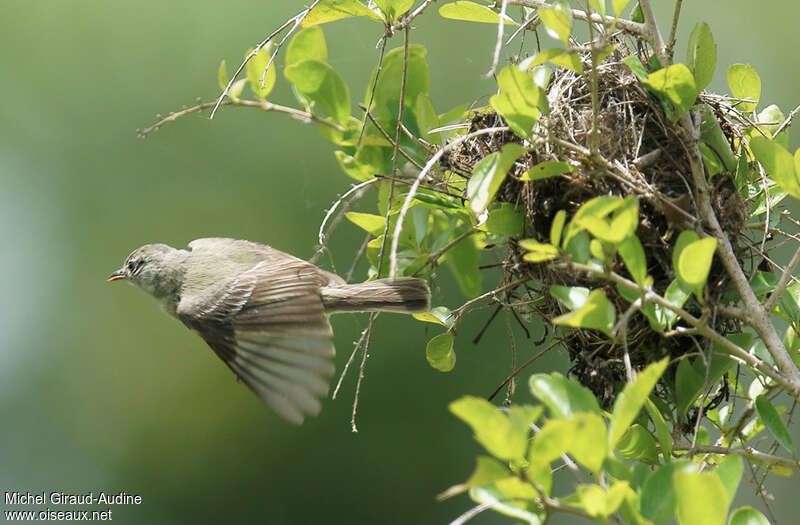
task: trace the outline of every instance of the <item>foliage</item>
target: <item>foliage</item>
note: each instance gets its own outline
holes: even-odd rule
[[[229,79],[224,61],[219,69],[220,105],[241,105],[286,113],[319,126],[322,137],[336,147],[335,157],[344,174],[359,183],[333,206],[367,236],[364,249],[370,278],[412,275],[435,278],[439,264],[446,263],[468,301],[454,311],[441,305],[415,318],[444,328],[428,342],[425,358],[438,371],[449,372],[456,366],[455,337],[463,313],[483,300],[515,312],[544,315],[552,324],[554,344],[562,343],[574,361],[574,376],[533,374],[528,385],[538,404],[501,407],[468,395],[450,403],[450,410],[467,424],[488,455],[479,456],[470,479],[445,491],[443,498],[466,492],[477,505],[529,523],[542,523],[552,512],[570,513],[603,523],[769,523],[763,513],[748,507],[730,509],[746,463],[770,473],[793,475],[800,467],[786,422],[800,396],[800,286],[791,281],[800,250],[783,266],[773,262],[774,237],[794,239],[798,224],[781,206],[786,196],[800,198],[800,150],[788,151],[788,117],[774,104],[758,112],[763,83],[751,64],[733,64],[726,70],[730,96],[706,92],[717,66],[717,49],[709,26],[699,22],[690,33],[685,64],[672,60],[673,39],[665,43],[654,21],[649,1],[575,2],[447,2],[428,10],[432,1],[392,0],[318,0],[245,56],[243,80]],[[484,108],[442,107],[429,97],[429,58],[423,45],[408,43],[413,21],[434,14],[457,23],[479,23],[472,29],[498,28],[498,56],[506,31],[544,31],[556,45],[523,50],[527,56],[502,67],[493,59],[497,90]],[[330,65],[322,24],[357,16],[380,37],[378,62],[370,78],[351,85]],[[282,106],[270,101],[282,43],[286,41],[283,75],[296,97],[297,106]],[[487,250],[500,251],[504,259],[501,285],[487,290],[479,263]],[[637,128],[614,134],[616,97],[624,95]],[[579,480],[567,494],[553,494],[554,478],[563,466]],[[346,211],[353,202],[373,187],[376,204],[367,211]],[[588,42],[578,43],[575,30],[591,18]],[[773,444],[766,453],[753,447],[768,435]],[[389,40],[403,34],[403,46],[386,50]],[[363,88],[363,103],[354,107],[350,96]],[[320,229],[321,250],[332,230]],[[184,114],[212,107],[207,104],[184,110]],[[256,98],[242,96],[246,84]],[[779,338],[778,321],[787,327]]]

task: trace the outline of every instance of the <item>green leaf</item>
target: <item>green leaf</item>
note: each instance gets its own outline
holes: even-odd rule
[[[429,131],[440,126],[440,120],[436,112],[432,101],[428,95],[420,92],[417,97],[414,114],[415,114],[420,133],[420,138],[429,142],[441,144],[441,137],[436,134],[428,134]]]
[[[591,471],[596,473],[600,471],[608,453],[601,440],[606,434],[606,427],[601,417],[597,413],[580,412],[563,419],[552,419],[546,422],[534,439],[529,452],[529,462],[533,464],[548,464],[560,457],[564,453],[572,455],[576,461]]]
[[[528,428],[517,421],[513,421],[492,404],[481,398],[470,396],[465,396],[449,404],[450,411],[469,425],[475,434],[475,439],[490,453],[497,458],[505,460],[521,460],[524,456],[527,448]]]
[[[618,250],[623,260],[628,271],[638,285],[644,287],[647,279],[647,265],[645,252],[638,238],[634,235],[630,235],[618,245]]]
[[[742,103],[738,106],[741,111],[747,112],[755,110],[761,94],[761,79],[753,67],[748,64],[732,64],[727,71],[727,81],[732,94],[735,98],[748,99],[753,102]]]
[[[681,418],[687,413],[688,409],[695,401],[702,391],[705,380],[705,375],[700,373],[693,367],[688,359],[682,359],[678,365],[675,378],[675,391],[678,413],[678,417]]]
[[[687,65],[694,75],[697,89],[702,90],[711,82],[716,65],[717,51],[709,26],[705,23],[699,22],[695,26],[690,36],[687,52]]]
[[[570,70],[578,74],[583,74],[584,71],[580,56],[576,51],[553,48],[549,48],[541,51],[535,55],[527,58],[520,62],[518,68],[523,71],[528,71],[544,63],[550,63]]]
[[[564,304],[569,310],[576,310],[581,308],[586,302],[589,296],[590,290],[584,287],[570,287],[559,285],[552,285],[549,290],[550,294]]]
[[[728,525],[770,525],[769,520],[759,511],[749,506],[741,506],[732,513],[728,522]]]
[[[518,242],[520,246],[528,252],[522,256],[524,261],[536,263],[548,261],[557,258],[559,255],[559,251],[557,247],[550,244],[541,243],[533,239],[525,239]]]
[[[728,455],[721,460],[715,470],[725,488],[728,497],[728,501],[733,501],[737,491],[743,472],[743,465],[740,457],[733,455]]]
[[[592,7],[590,8],[604,17],[606,13],[606,9],[605,0],[589,0],[589,5]]]
[[[567,173],[573,172],[574,168],[566,162],[558,161],[544,161],[533,166],[529,169],[520,177],[519,181],[531,181],[543,179]]]
[[[599,414],[600,409],[596,399],[590,390],[573,380],[567,378],[556,372],[549,374],[533,374],[528,383],[534,396],[547,406],[553,418],[567,418],[578,412],[591,412]]]
[[[307,14],[300,26],[304,28],[341,19],[359,16],[364,16],[377,21],[383,21],[379,15],[356,0],[323,0]]]
[[[227,74],[226,61],[223,59],[220,64],[218,71],[218,75],[217,77],[219,86],[221,90],[225,90],[229,81],[228,75]]]
[[[358,181],[364,181],[373,178],[376,173],[388,173],[391,168],[391,149],[389,148],[374,146],[362,146],[357,151],[355,156],[348,155],[343,151],[336,151],[334,154],[344,172],[349,176]]]
[[[622,60],[628,66],[638,79],[641,82],[645,82],[648,78],[648,73],[641,61],[637,56],[633,55],[629,55]]]
[[[524,138],[529,138],[533,126],[538,120],[540,114],[548,111],[547,99],[543,89],[534,83],[532,75],[521,71],[513,64],[502,69],[498,75],[497,80],[500,93],[490,97],[490,104],[503,118],[514,133]]]
[[[559,210],[556,214],[551,224],[550,235],[550,241],[553,246],[559,246],[560,241],[566,218],[566,210]]]
[[[498,205],[489,210],[488,217],[484,226],[488,232],[500,235],[518,237],[523,234],[524,218],[524,212],[511,203],[498,203]]]
[[[565,46],[569,46],[569,38],[571,33],[572,21],[571,11],[567,5],[563,2],[557,2],[548,8],[541,7],[537,9],[539,16],[547,31],[548,35],[557,40],[560,40]]]
[[[480,255],[474,239],[475,236],[470,236],[450,248],[445,255],[445,259],[458,283],[463,294],[468,298],[472,298],[480,295],[482,288],[482,274],[478,267]],[[454,235],[460,234],[459,230],[455,230]]]
[[[568,326],[575,328],[593,329],[598,330],[610,337],[615,322],[616,316],[613,304],[609,302],[605,294],[602,290],[598,289],[591,292],[585,304],[578,310],[564,314],[552,319],[552,324]]]
[[[692,242],[684,247],[678,257],[678,264],[675,269],[677,274],[680,279],[695,289],[700,289],[705,285],[711,266],[717,243],[716,239],[712,237],[708,237]]]
[[[664,294],[664,298],[678,307],[682,307],[691,295],[691,290],[681,284],[679,280],[675,279],[668,286]],[[654,305],[654,311],[655,315],[658,320],[662,330],[671,329],[677,319],[677,313],[660,305]]]
[[[629,196],[615,205],[614,214],[612,220],[605,220],[600,216],[593,214],[577,214],[573,222],[578,226],[587,230],[595,237],[606,242],[617,244],[621,242],[635,231],[638,224],[638,202],[635,196]]]
[[[775,141],[760,137],[754,137],[750,142],[750,147],[755,157],[763,166],[768,175],[785,191],[794,197],[800,199],[800,183],[798,179],[796,166],[800,166],[800,149],[793,157],[789,151]]]
[[[716,472],[700,472],[696,473],[680,472],[675,472],[673,477],[676,499],[676,514],[680,525],[724,525],[728,510],[729,501],[724,487]]]
[[[246,65],[246,77],[250,87],[259,100],[265,100],[274,87],[276,79],[275,64],[271,64],[265,75],[263,75],[269,61],[270,55],[271,43],[261,49],[258,53],[249,60]],[[252,48],[247,51],[246,57],[255,49]],[[264,81],[262,86],[262,76]]]
[[[444,306],[438,306],[432,308],[427,312],[413,314],[414,318],[420,321],[441,325],[449,328],[453,324],[454,320],[451,316],[451,310]]]
[[[429,364],[434,368],[442,372],[449,372],[454,368],[456,360],[456,356],[453,349],[454,341],[453,335],[449,332],[445,332],[434,337],[429,341],[426,347],[426,357]]]
[[[404,49],[400,47],[387,52],[384,56],[372,99],[373,112],[382,123],[392,129],[396,127],[397,108],[400,99],[404,64]],[[427,50],[424,46],[413,44],[408,46],[408,54],[404,105],[412,109],[416,106],[419,94],[428,94],[430,73],[426,59]],[[377,73],[377,68],[372,73],[364,101],[365,106],[369,103],[371,87]]]
[[[628,384],[616,398],[610,423],[608,450],[613,450],[619,441],[638,415],[648,398],[652,390],[666,368],[669,360],[666,358],[650,365],[637,376],[633,383]]]
[[[306,59],[313,59],[322,62],[327,62],[328,55],[326,42],[323,31],[320,27],[309,27],[298,32],[291,40],[288,46],[286,54],[286,61],[287,65],[291,65]]]
[[[590,235],[585,231],[580,231],[574,235],[567,234],[564,247],[565,251],[578,263],[584,263],[588,262],[590,253]],[[569,233],[569,226],[567,230]]]
[[[228,93],[229,97],[233,100],[236,101],[240,99],[242,91],[247,83],[247,78],[242,78],[233,83]]]
[[[388,20],[395,20],[409,10],[413,4],[415,0],[374,0],[376,5],[380,8],[381,12],[385,15]]]
[[[691,71],[683,64],[674,64],[649,74],[647,80],[642,83],[649,89],[669,101],[673,106],[675,110],[674,121],[678,118],[693,105],[699,91]]]
[[[456,1],[442,5],[438,11],[441,17],[450,19],[483,23],[496,24],[500,21],[500,15],[489,7],[469,1]],[[504,24],[518,25],[514,21],[506,17]]]
[[[652,400],[648,399],[644,406],[654,426],[657,439],[661,449],[661,453],[662,457],[667,464],[671,461],[671,455],[674,443],[672,436],[662,414]]]
[[[616,481],[606,490],[602,486],[595,484],[587,485],[583,484],[578,486],[577,491],[577,495],[580,502],[580,507],[586,510],[588,514],[602,522],[606,518],[616,512],[626,497],[630,496],[633,497],[633,493],[627,482],[621,481]]]
[[[630,2],[630,0],[612,0],[612,4],[615,17],[619,17]]]
[[[499,488],[495,486],[490,486],[486,487],[476,487],[470,490],[469,494],[472,500],[478,504],[499,513],[516,519],[521,520],[530,525],[541,525],[545,522],[546,512],[526,503],[539,495],[535,493],[531,496],[514,499],[509,497]],[[518,485],[522,483],[518,478],[508,478],[504,481],[514,482]],[[523,484],[522,487],[526,487],[531,491],[534,489],[528,484]]]
[[[349,212],[344,215],[349,221],[363,229],[369,233],[376,236],[382,235],[385,225],[385,217],[368,213],[354,212]]]
[[[775,408],[766,396],[762,394],[755,399],[755,406],[761,420],[780,445],[790,453],[794,459],[797,459],[797,453],[793,443],[792,438],[784,422]]]
[[[488,155],[481,160],[474,168],[467,186],[467,197],[470,202],[470,207],[476,216],[482,214],[493,200],[496,193],[514,163],[527,149],[517,143],[510,143],[503,146],[502,150]]]
[[[660,467],[644,481],[641,491],[641,510],[642,516],[651,521],[656,525],[665,525],[674,515],[676,507],[676,498],[673,477],[674,473],[683,471],[694,472],[698,469],[694,464],[687,460],[679,460]]]
[[[635,424],[627,428],[615,448],[623,458],[635,461],[641,461],[653,465],[658,464],[658,454],[655,439],[647,429],[638,424]]]
[[[312,59],[306,59],[286,67],[284,73],[287,79],[292,82],[299,92],[316,103],[327,114],[337,123],[341,125],[346,125],[350,117],[350,100],[348,88],[341,76],[327,63]]]
[[[757,116],[757,120],[760,128],[768,133],[773,140],[785,148],[789,148],[789,136],[787,127],[776,136],[775,134],[783,123],[786,117],[779,107],[775,104],[771,104],[762,110]]]

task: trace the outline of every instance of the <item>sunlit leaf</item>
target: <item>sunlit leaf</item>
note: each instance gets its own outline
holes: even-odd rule
[[[653,401],[648,398],[644,406],[654,426],[657,439],[661,449],[661,454],[664,461],[668,463],[671,461],[671,455],[674,443],[672,436],[663,416]]]
[[[647,80],[642,83],[649,89],[669,101],[675,109],[675,120],[679,117],[693,105],[699,91],[691,71],[683,64],[678,63],[658,70],[649,74]]]
[[[218,74],[217,78],[218,80],[218,84],[221,90],[223,90],[226,88],[229,81],[226,65],[226,62],[223,58],[218,69]]]
[[[545,63],[550,63],[570,70],[578,74],[583,74],[584,71],[580,55],[574,51],[555,48],[548,48],[541,51],[535,55],[527,58],[521,62],[518,67],[523,71],[527,71],[535,67]]]
[[[549,36],[563,43],[568,46],[572,25],[572,18],[570,8],[563,2],[555,2],[550,8],[539,7],[537,11],[541,20],[545,27]]]
[[[528,251],[523,256],[524,261],[536,263],[548,261],[557,258],[559,255],[559,251],[557,247],[550,244],[541,243],[533,239],[524,239],[519,242],[520,247]]]
[[[618,395],[615,401],[609,429],[609,449],[613,450],[618,442],[642,409],[655,385],[665,370],[669,360],[665,358],[650,365],[637,376],[633,383],[628,384]]]
[[[754,137],[750,142],[750,147],[757,160],[761,163],[769,176],[785,191],[796,198],[800,198],[800,183],[797,174],[796,166],[800,166],[800,149],[794,156],[785,148],[776,142],[762,137]]]
[[[550,241],[553,246],[559,246],[560,241],[566,218],[566,210],[559,210],[556,214],[551,224],[550,235]]]
[[[647,429],[638,424],[627,427],[616,445],[616,449],[623,458],[630,460],[644,462],[650,464],[658,464],[658,455],[655,438]]]
[[[286,52],[286,64],[291,65],[306,59],[313,59],[322,62],[327,62],[328,55],[326,42],[323,31],[320,27],[310,27],[299,32],[291,39]]]
[[[468,424],[472,429],[478,442],[485,447],[487,451],[498,458],[508,460],[521,460],[525,454],[527,446],[528,428],[512,420],[495,406],[483,399],[471,396],[465,396],[449,404],[450,411]]]
[[[743,472],[743,466],[741,457],[733,455],[728,455],[720,461],[715,470],[725,488],[729,501],[733,501],[737,491]]]
[[[500,21],[500,14],[484,5],[478,4],[474,2],[461,0],[441,5],[438,11],[441,17],[450,19],[483,23],[496,24]],[[505,24],[518,25],[511,19],[508,16],[504,21]]]
[[[701,288],[705,285],[711,266],[717,243],[716,239],[712,237],[707,237],[692,242],[686,245],[680,252],[678,256],[678,263],[675,270],[679,278],[690,286],[696,289]]]
[[[381,17],[374,11],[368,8],[356,0],[322,0],[310,11],[304,19],[301,25],[304,28],[337,20],[347,18],[358,16],[364,16],[377,21],[382,21]]]
[[[414,2],[414,0],[374,0],[376,4],[384,15],[390,20],[395,20],[410,9]]]
[[[615,17],[619,17],[630,2],[632,0],[612,0],[612,4]]]
[[[568,326],[575,328],[596,329],[610,336],[616,317],[616,313],[613,305],[607,298],[603,290],[598,289],[591,292],[585,304],[578,310],[564,314],[552,319],[552,324]]]
[[[560,418],[569,417],[579,412],[587,412],[600,413],[598,402],[590,390],[573,380],[567,378],[556,372],[549,374],[533,374],[529,381],[531,391],[543,404],[547,406],[554,418]]]
[[[733,511],[728,521],[728,525],[770,525],[769,520],[759,511],[749,506],[742,506]]]
[[[261,100],[265,100],[274,87],[276,79],[275,63],[271,64],[264,74],[271,55],[271,44],[264,47],[247,62],[246,69],[246,77],[250,87],[257,97]],[[247,52],[246,56],[250,54],[254,49],[252,48]],[[262,85],[262,77],[265,79]]]
[[[753,67],[748,64],[732,64],[727,71],[727,81],[732,94],[736,98],[752,100],[741,104],[737,107],[741,110],[746,112],[753,111],[756,107],[761,95],[761,79]]]
[[[709,26],[703,22],[698,22],[695,26],[690,36],[687,52],[687,65],[694,75],[697,89],[702,90],[711,82],[716,65],[717,51]]]
[[[587,301],[590,291],[588,288],[582,287],[570,287],[559,285],[551,285],[549,289],[550,294],[561,302],[570,310],[576,310],[581,308]]]
[[[525,138],[530,137],[532,127],[538,121],[539,115],[548,111],[547,99],[543,89],[535,84],[530,73],[520,71],[516,66],[511,65],[502,69],[496,78],[500,92],[490,98],[490,103],[497,113],[501,115],[512,130],[518,135]]]
[[[673,477],[676,499],[676,513],[678,521],[681,525],[724,525],[728,510],[729,500],[723,484],[715,472],[703,472],[691,473],[678,471],[674,473]]]
[[[349,221],[375,236],[382,235],[385,225],[385,217],[368,213],[354,212],[349,212],[344,215]]]
[[[383,59],[372,102],[373,111],[377,114],[378,120],[387,123],[392,129],[396,125],[397,105],[400,99],[404,66],[404,48],[400,47],[387,52]],[[416,44],[410,44],[408,50],[404,104],[408,107],[415,108],[419,94],[428,94],[430,73],[426,59],[427,50],[424,46]],[[363,104],[367,105],[370,99],[370,92],[377,70],[373,70]],[[388,120],[384,118],[383,111],[389,115]]]
[[[489,210],[488,217],[484,225],[486,231],[499,235],[519,237],[523,234],[524,220],[524,211],[510,203],[500,203]]]
[[[429,364],[434,368],[442,372],[449,372],[454,368],[456,360],[456,355],[453,349],[454,341],[453,335],[449,332],[445,332],[434,337],[429,341],[426,347],[426,357]]]
[[[453,323],[454,319],[451,315],[451,310],[444,306],[438,306],[430,309],[429,311],[420,313],[413,314],[414,318],[420,321],[441,325],[449,328]]]
[[[286,67],[284,73],[288,80],[293,83],[300,93],[312,100],[336,122],[342,125],[347,124],[350,116],[350,100],[348,88],[341,76],[328,64],[315,59],[306,59]]]
[[[630,235],[618,245],[618,250],[628,271],[631,275],[636,283],[641,286],[645,286],[647,275],[647,263],[644,248],[636,235]]]
[[[546,161],[534,165],[524,173],[519,180],[524,181],[532,181],[547,178],[566,173],[574,172],[574,168],[566,162],[558,161]]]
[[[648,73],[641,61],[637,56],[633,55],[629,55],[622,60],[631,70],[636,76],[640,82],[646,81],[648,77]]]
[[[676,472],[684,471],[689,472],[696,472],[697,468],[694,464],[687,460],[679,460],[660,467],[644,481],[641,491],[641,514],[656,525],[664,525],[674,517],[676,506],[676,499],[673,476]]]

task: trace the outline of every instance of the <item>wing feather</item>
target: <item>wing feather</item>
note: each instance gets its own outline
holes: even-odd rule
[[[186,325],[200,334],[215,352],[243,382],[280,416],[294,423],[301,423],[305,415],[316,415],[322,407],[318,398],[327,394],[330,378],[335,370],[329,358],[336,354],[331,339],[333,333],[322,303],[319,289],[330,282],[329,274],[304,261],[287,255],[283,258],[272,256],[262,260],[240,275],[222,282],[209,284],[208,289],[191,295],[191,299],[182,299],[177,310],[178,316]]]

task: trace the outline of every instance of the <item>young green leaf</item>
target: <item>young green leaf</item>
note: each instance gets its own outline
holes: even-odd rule
[[[483,23],[496,24],[500,21],[500,15],[496,12],[488,7],[474,2],[460,0],[442,5],[438,11],[441,17],[450,19]],[[506,17],[504,24],[518,25],[512,19]]]
[[[305,28],[341,19],[360,16],[367,17],[377,21],[382,22],[381,17],[374,11],[368,8],[357,0],[322,0],[306,16],[301,23],[301,27]]]
[[[226,61],[223,59],[220,64],[218,71],[218,76],[217,76],[219,88],[223,91],[227,86],[229,79],[227,74]]]
[[[747,112],[755,110],[761,94],[761,79],[753,67],[748,64],[732,64],[727,71],[727,79],[729,87],[733,96],[742,99],[748,99],[753,102],[743,102],[738,106],[740,110]]]
[[[393,129],[396,124],[397,109],[390,110],[387,108],[396,108],[400,99],[404,65],[404,48],[400,47],[387,52],[384,56],[373,96],[369,94],[378,69],[373,70],[363,104],[367,105],[372,97],[372,107],[379,121]],[[406,79],[404,104],[410,108],[414,108],[420,93],[428,95],[430,73],[426,59],[427,51],[425,46],[413,44],[408,46],[408,58],[406,68]],[[389,116],[386,119],[384,113]]]
[[[247,78],[243,78],[236,81],[232,84],[228,94],[231,99],[237,102],[240,98],[244,88],[247,83]]]
[[[775,408],[766,396],[762,394],[757,397],[755,401],[755,406],[761,420],[770,432],[781,445],[785,449],[791,454],[794,459],[797,459],[797,453],[791,436],[784,422]]]
[[[541,20],[545,27],[549,36],[562,42],[565,46],[569,46],[569,38],[571,33],[572,21],[571,11],[567,5],[563,2],[559,1],[554,3],[550,8],[539,7],[537,11]]]
[[[496,152],[486,156],[474,167],[472,175],[467,186],[467,197],[470,202],[470,207],[476,216],[482,214],[493,200],[496,193],[514,163],[526,150],[523,146],[515,143],[509,143],[504,146],[500,152]]]
[[[300,31],[291,39],[286,52],[286,64],[291,65],[306,59],[313,59],[322,62],[327,62],[328,55],[326,42],[322,28],[314,26]]]
[[[463,294],[468,298],[472,298],[480,295],[482,288],[482,280],[483,276],[481,272],[478,268],[478,263],[480,258],[480,254],[476,245],[473,235],[454,245],[445,254],[445,260],[452,272]],[[455,230],[452,235],[457,235],[463,232],[463,230]]]
[[[715,470],[725,488],[728,497],[728,501],[733,501],[735,496],[742,476],[743,468],[742,459],[734,455],[729,455],[722,459]]]
[[[678,256],[678,264],[675,270],[679,278],[696,290],[701,289],[705,285],[711,266],[717,243],[716,239],[712,237],[707,237],[693,242],[685,246]]]
[[[306,59],[286,67],[284,73],[287,79],[292,82],[299,92],[313,101],[338,124],[346,125],[350,117],[350,98],[348,88],[341,76],[327,63],[312,59]]]
[[[694,75],[696,85],[698,90],[704,89],[711,82],[716,65],[717,51],[709,26],[703,22],[699,22],[695,26],[690,36],[687,52],[687,65]]]
[[[557,372],[549,374],[534,374],[530,377],[529,384],[532,394],[544,404],[550,411],[552,418],[567,418],[579,412],[587,412],[600,413],[598,402],[590,390],[573,380],[567,378]]]
[[[677,505],[676,510],[678,521],[681,525],[724,525],[730,503],[724,487],[716,472],[706,472],[691,473],[683,472],[675,472],[673,478]]]
[[[736,169],[737,165],[737,161],[729,143],[721,128],[720,124],[710,107],[704,104],[700,133],[701,131],[701,142],[698,144],[707,147],[710,151],[709,159],[717,163],[722,162],[723,165],[719,172],[725,171],[733,173]]]
[[[513,421],[492,404],[481,398],[470,396],[465,396],[449,404],[450,411],[469,425],[475,434],[475,439],[490,453],[497,458],[505,460],[519,460],[523,458],[527,448],[528,428]]]
[[[524,212],[520,209],[510,203],[501,203],[491,208],[484,226],[488,232],[500,235],[518,237],[523,234],[524,224]]]
[[[701,393],[705,382],[705,375],[696,370],[687,358],[680,361],[677,368],[675,376],[675,385],[676,407],[678,411],[678,417],[683,418],[690,407]]]
[[[666,368],[669,361],[666,358],[650,365],[637,376],[633,383],[628,384],[616,398],[610,423],[608,450],[613,450],[623,435],[638,415],[648,398],[652,390]]]
[[[427,312],[413,314],[413,317],[418,320],[424,322],[441,325],[449,328],[454,322],[450,309],[444,306],[437,306],[432,308]]]
[[[587,301],[590,291],[588,288],[582,287],[570,287],[558,285],[552,285],[549,290],[550,294],[557,299],[569,309],[574,310],[580,309]]]
[[[629,68],[633,72],[640,82],[645,82],[648,77],[648,73],[641,61],[636,55],[629,55],[622,60]]]
[[[606,0],[589,0],[589,4],[593,10],[603,16],[605,16],[606,12]]]
[[[796,166],[800,167],[800,150],[793,156],[782,146],[776,142],[759,136],[751,139],[750,147],[757,160],[761,163],[769,176],[785,191],[794,197],[800,199],[800,183],[797,174]]]
[[[521,71],[513,64],[502,69],[498,75],[497,80],[500,93],[490,97],[490,104],[503,118],[511,129],[520,137],[529,138],[533,126],[538,120],[540,113],[546,113],[548,108],[546,96],[543,89],[536,85],[531,74]]]
[[[693,105],[699,91],[691,71],[683,64],[674,64],[649,74],[647,80],[642,83],[649,89],[667,100],[673,105],[675,112],[674,119],[676,120]]]
[[[551,177],[567,173],[573,172],[574,168],[568,163],[560,161],[546,161],[537,164],[528,169],[519,179],[521,181],[533,181]]]
[[[270,64],[269,69],[265,71],[271,55],[271,43],[261,49],[258,53],[249,60],[246,65],[246,76],[250,87],[259,100],[265,100],[274,87],[276,79],[275,64]],[[254,49],[252,48],[247,52],[246,56],[250,54]],[[262,77],[265,79],[262,85]]]
[[[630,0],[612,0],[612,4],[615,17],[619,17],[630,2]]]
[[[626,497],[634,497],[633,492],[627,482],[621,481],[617,481],[610,486],[607,490],[598,484],[583,484],[578,486],[576,494],[579,502],[579,506],[587,511],[587,513],[597,520],[602,523],[606,521],[606,518],[616,512]]]
[[[561,315],[552,320],[552,324],[568,326],[575,328],[594,329],[602,332],[611,337],[611,332],[616,319],[616,315],[613,304],[608,300],[605,294],[602,290],[598,289],[591,292],[585,304],[578,310]]]
[[[548,420],[534,439],[529,452],[529,462],[539,464],[548,464],[557,459],[564,453],[570,454],[582,465],[593,472],[599,472],[608,454],[600,438],[606,435],[606,427],[601,417],[597,413],[581,412],[576,412],[562,419],[554,419]]]
[[[374,0],[376,4],[384,15],[387,20],[395,20],[410,9],[414,2],[414,0]]]
[[[634,235],[630,235],[618,245],[618,250],[628,271],[639,286],[645,286],[647,278],[647,265],[645,252],[639,239]]]
[[[426,347],[426,357],[429,364],[434,368],[442,372],[449,372],[454,368],[456,360],[456,356],[453,349],[454,341],[453,335],[449,332],[445,332],[434,337],[429,341]]]
[[[676,505],[676,498],[673,477],[676,472],[697,472],[697,467],[688,460],[679,460],[660,467],[644,481],[641,491],[641,515],[656,525],[664,525],[672,519],[675,513]]]
[[[535,55],[524,59],[518,66],[521,71],[528,71],[535,67],[545,63],[550,63],[570,70],[578,74],[583,74],[584,71],[580,56],[577,52],[569,50],[565,50],[557,48],[549,48],[541,51]]]
[[[733,511],[728,522],[728,525],[770,525],[769,521],[763,513],[749,506],[742,506]]]
[[[437,496],[437,500],[441,501],[452,497],[462,493],[472,488],[491,484],[496,481],[510,477],[511,473],[507,467],[494,458],[486,456],[478,456],[475,469],[469,479],[463,483],[452,486]]]
[[[548,261],[557,258],[559,255],[559,251],[557,247],[550,244],[541,243],[533,239],[525,239],[518,242],[520,246],[528,252],[522,256],[524,261],[536,263]]]
[[[658,408],[652,400],[648,399],[644,406],[654,426],[657,439],[661,449],[661,454],[665,463],[671,462],[671,456],[674,443],[672,436],[664,418]]]

